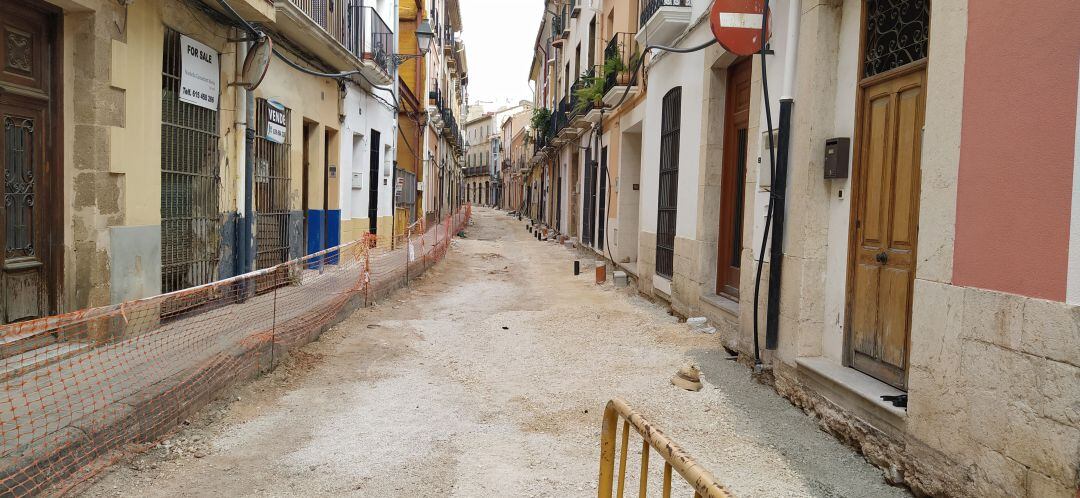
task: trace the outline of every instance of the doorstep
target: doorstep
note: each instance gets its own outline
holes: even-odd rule
[[[819,394],[892,436],[903,436],[908,411],[884,401],[880,397],[884,395],[898,395],[906,393],[854,369],[842,366],[834,360],[824,357],[802,357],[796,359],[799,376],[815,389]]]
[[[727,314],[737,321],[739,316],[739,303],[731,298],[713,293],[706,293],[708,294],[703,294],[699,297],[700,301],[709,305],[714,308]]]

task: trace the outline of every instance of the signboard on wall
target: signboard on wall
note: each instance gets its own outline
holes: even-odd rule
[[[217,110],[220,91],[220,66],[219,55],[214,49],[191,38],[181,35],[181,58],[180,101],[213,110]]]
[[[287,124],[285,108],[284,106],[272,100],[268,100],[265,107],[266,113],[266,125],[265,138],[270,141],[275,143],[282,144],[286,143],[287,131]]]

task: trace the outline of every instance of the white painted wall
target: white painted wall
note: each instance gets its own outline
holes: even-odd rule
[[[393,215],[393,187],[392,183],[393,163],[396,153],[396,112],[355,84],[347,83],[343,106],[345,116],[339,141],[340,147],[339,185],[341,197],[342,220],[368,218],[369,190],[373,182],[379,189],[378,217]],[[370,178],[370,143],[372,129],[379,131],[381,146],[380,174],[378,179]],[[363,189],[352,188],[352,172],[360,172],[363,178]]]
[[[682,103],[680,143],[676,233],[679,238],[695,239],[698,216],[696,193],[700,177],[700,150],[702,143],[701,128],[704,108],[703,83],[704,74],[702,69],[705,65],[703,51],[689,54],[667,54],[655,60],[648,72],[648,92],[645,104],[645,119],[643,127],[641,180],[642,184],[640,217],[642,230],[656,234],[662,105],[663,97],[673,88],[682,86]],[[701,44],[713,36],[706,22],[696,27],[679,45],[690,46]]]

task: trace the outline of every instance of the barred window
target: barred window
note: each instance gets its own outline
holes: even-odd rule
[[[862,77],[867,78],[923,59],[928,56],[929,25],[929,0],[866,0],[865,57]]]

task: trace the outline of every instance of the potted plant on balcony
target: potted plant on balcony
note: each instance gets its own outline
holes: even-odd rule
[[[625,51],[625,44],[619,43],[616,50],[612,51],[606,58],[602,67],[603,78],[607,79],[614,75],[617,86],[624,86],[629,85],[632,74],[629,69],[637,66],[640,56],[636,49],[628,61],[624,61],[622,55]]]
[[[541,107],[534,110],[531,122],[532,127],[536,132],[538,139],[545,134],[549,127],[551,116],[551,112],[549,109]]]
[[[576,113],[584,112],[594,105],[601,105],[605,91],[605,78],[601,77],[597,77],[585,76],[585,85],[579,88],[575,89],[574,94],[576,99],[575,106],[573,110]]]

